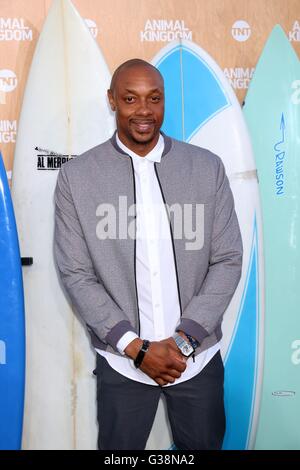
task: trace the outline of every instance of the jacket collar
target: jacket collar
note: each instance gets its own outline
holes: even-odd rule
[[[164,139],[164,150],[162,154],[162,158],[170,151],[172,144],[172,139],[164,134],[162,131],[161,133]],[[116,136],[117,132],[116,130],[110,140],[111,143],[117,152],[123,154],[123,155],[127,155],[118,145],[116,140]]]

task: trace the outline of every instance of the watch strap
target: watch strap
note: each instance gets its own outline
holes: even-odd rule
[[[144,339],[141,347],[134,361],[134,364],[136,368],[139,368],[144,358],[145,354],[148,350],[150,345],[150,341]]]
[[[190,334],[185,333],[185,335],[188,339],[193,348],[195,349],[200,346],[200,343],[196,339],[189,335]]]

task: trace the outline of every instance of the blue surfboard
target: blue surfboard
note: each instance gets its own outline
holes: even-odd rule
[[[157,55],[152,62],[162,73],[165,83],[166,112],[163,127],[164,132],[173,137],[208,149],[220,156],[224,163],[234,196],[236,208],[242,234],[244,249],[244,257],[242,278],[234,297],[224,317],[222,354],[225,365],[225,402],[227,426],[223,449],[251,449],[254,445],[258,416],[262,375],[263,339],[263,304],[262,300],[263,280],[262,233],[257,175],[250,140],[239,103],[224,74],[211,57],[197,45],[188,41],[177,41],[163,48]]]
[[[18,450],[21,446],[24,399],[25,365],[25,327],[23,290],[21,262],[15,217],[5,169],[0,152],[0,450]]]
[[[244,111],[251,135],[258,169],[264,224],[265,256],[265,345],[263,386],[258,429],[255,450],[300,450],[300,432],[299,428],[300,408],[300,289],[300,247],[299,243],[300,223],[300,184],[300,61],[282,26],[276,25],[269,36],[255,69],[246,98]]]

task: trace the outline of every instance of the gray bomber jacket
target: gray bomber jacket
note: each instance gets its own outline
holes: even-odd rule
[[[124,216],[124,205],[119,215],[120,196],[127,197],[127,208],[135,203],[135,186],[132,159],[117,146],[115,134],[111,139],[63,165],[59,174],[55,194],[55,228],[54,249],[57,266],[64,286],[75,308],[87,326],[94,346],[117,354],[116,345],[121,336],[128,331],[139,333],[140,328],[135,269],[135,253],[136,245],[134,237],[124,237],[124,233],[109,238],[99,237],[98,223],[105,207],[115,207],[118,219]],[[187,249],[191,240],[186,238],[184,229],[182,237],[174,236],[174,217],[170,216],[170,228],[173,247],[181,314],[181,321],[178,328],[196,338],[201,344],[196,354],[215,344],[222,336],[221,326],[223,315],[234,293],[240,278],[242,261],[242,243],[231,190],[220,158],[207,150],[171,139],[164,135],[165,146],[161,162],[154,165],[164,202],[169,206],[188,204],[196,210],[196,203],[204,206],[203,245],[200,249]],[[135,214],[128,216],[129,223],[134,223]],[[101,204],[109,204],[100,210]]]

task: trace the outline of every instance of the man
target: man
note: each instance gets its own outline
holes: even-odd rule
[[[59,175],[55,196],[56,208],[55,254],[62,281],[75,307],[86,323],[97,352],[97,389],[99,432],[99,449],[144,449],[153,423],[160,395],[164,394],[175,445],[180,449],[221,449],[225,428],[223,393],[224,368],[220,354],[221,325],[223,316],[240,278],[242,255],[242,244],[231,192],[221,159],[206,150],[173,140],[160,132],[164,115],[164,84],[160,72],[145,61],[134,59],[123,63],[114,73],[108,95],[109,103],[116,116],[117,131],[111,139],[64,165]]]

